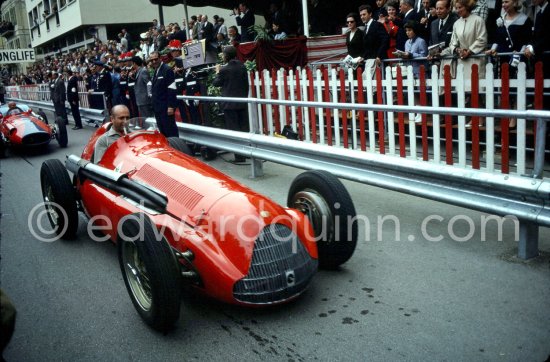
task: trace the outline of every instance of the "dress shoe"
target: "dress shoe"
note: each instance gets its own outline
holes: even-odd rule
[[[71,128],[73,129],[71,130],[77,130],[82,129],[81,125],[79,128],[79,126],[75,126]]]

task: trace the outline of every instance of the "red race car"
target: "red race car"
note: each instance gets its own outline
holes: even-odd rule
[[[95,141],[112,126],[107,122],[92,136],[81,156],[69,155],[64,166],[59,160],[46,160],[41,167],[41,187],[50,222],[57,236],[67,239],[75,238],[78,226],[78,211],[83,211],[89,219],[88,229],[100,230],[102,234],[93,233],[92,238],[101,236],[117,244],[121,271],[133,304],[146,323],[158,330],[168,331],[179,318],[182,281],[199,291],[224,302],[253,306],[273,305],[293,300],[306,289],[318,267],[335,268],[347,261],[355,250],[358,232],[354,205],[349,194],[341,182],[327,171],[310,171],[299,174],[291,185],[288,197],[288,207],[283,207],[237,182],[219,171],[192,157],[185,142],[178,138],[167,139],[156,130],[135,130],[120,138],[108,148],[100,160],[93,160]],[[72,181],[66,169],[74,174]]]
[[[17,105],[14,101],[0,106],[0,157],[5,156],[5,151],[8,146],[29,148],[46,147],[53,138],[57,139],[60,147],[67,147],[68,140],[66,126],[64,122],[60,117],[57,121],[55,125],[49,125],[47,118],[44,112],[39,111],[35,113],[27,105]]]

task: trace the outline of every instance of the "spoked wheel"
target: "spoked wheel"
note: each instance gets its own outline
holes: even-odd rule
[[[186,142],[182,139],[178,137],[170,137],[169,136],[168,141],[171,147],[184,154],[192,156],[193,155],[189,147]]]
[[[158,331],[166,332],[172,328],[179,318],[181,300],[181,287],[178,263],[167,241],[156,230],[149,217],[144,214],[138,213],[126,217],[122,225],[122,232],[119,238],[119,261],[125,284],[133,304],[137,311],[146,323]]]
[[[68,143],[68,141],[67,128],[65,122],[61,117],[57,117],[56,121],[57,131],[56,129],[56,134],[55,136],[58,142],[59,146],[63,148],[67,147]]]
[[[358,227],[356,221],[356,212],[352,199],[344,186],[338,178],[328,172],[316,170],[304,172],[296,177],[290,188],[287,201],[288,206],[299,210],[307,216],[312,225],[317,244],[319,256],[319,267],[333,269],[346,262],[352,255],[356,247],[358,232]]]
[[[54,230],[56,236],[65,239],[70,239],[75,237],[78,227],[78,214],[77,205],[74,193],[74,189],[68,174],[62,163],[58,159],[45,160],[42,165],[40,173],[43,198],[49,220]]]

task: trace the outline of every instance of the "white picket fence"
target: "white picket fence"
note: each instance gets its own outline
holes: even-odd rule
[[[459,115],[450,133],[452,140],[446,139],[445,118],[437,113],[425,118],[422,123],[414,123],[415,113],[402,114],[404,130],[399,131],[399,118],[397,112],[388,112],[383,115],[384,146],[378,133],[381,123],[374,111],[367,112],[362,128],[361,112],[351,111],[346,123],[345,110],[316,108],[314,112],[306,107],[258,105],[260,133],[274,135],[287,125],[300,134],[303,141],[330,145],[334,147],[343,147],[437,163],[445,162],[461,168],[481,168],[488,171],[523,174],[532,167],[529,151],[533,149],[533,120],[518,118],[515,130],[508,130],[506,119],[484,118],[485,126],[480,130],[468,128],[466,115]],[[255,72],[251,75],[252,96],[264,99],[305,100],[320,102],[359,102],[362,95],[366,104],[380,104],[380,95],[375,92],[382,89],[382,104],[418,105],[420,80],[413,77],[412,66],[400,68],[408,72],[404,78],[397,77],[391,67],[386,67],[384,77],[379,83],[376,76],[372,79],[363,73],[362,81],[363,95],[358,92],[358,83],[351,68],[345,73],[336,68],[310,70],[304,69]],[[511,96],[507,97],[514,110],[525,111],[528,104],[533,103],[536,81],[527,78],[526,65],[520,62],[517,78],[506,80],[516,102],[510,102]],[[486,78],[479,81],[477,87],[484,100],[479,106],[489,110],[501,107],[503,79],[493,79],[493,64],[486,64]],[[470,90],[474,85],[471,79],[465,79],[463,66],[458,64],[456,79],[449,79],[453,96],[456,101],[451,106],[460,109],[466,109]],[[433,65],[424,83],[429,106],[435,109],[442,106],[439,96],[445,92],[445,77],[440,77],[438,66]],[[399,84],[402,85],[403,100],[399,101]],[[550,86],[550,80],[543,80],[544,90]],[[401,136],[405,141],[405,145],[399,142]],[[478,137],[473,137],[474,130]]]

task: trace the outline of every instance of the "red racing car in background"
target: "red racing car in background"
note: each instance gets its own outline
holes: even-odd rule
[[[101,160],[93,160],[95,142],[112,124],[107,122],[92,136],[81,156],[69,155],[64,166],[59,160],[46,160],[41,167],[41,182],[43,197],[54,232],[61,238],[70,239],[75,237],[78,227],[78,211],[84,211],[94,228],[101,230],[103,236],[117,244],[120,266],[125,284],[135,308],[147,324],[160,331],[170,330],[179,318],[183,282],[205,294],[228,303],[252,306],[272,305],[287,302],[297,297],[305,290],[319,267],[336,268],[349,259],[355,250],[358,232],[354,205],[348,192],[337,178],[325,171],[308,171],[297,176],[291,185],[288,196],[288,207],[284,207],[244,186],[221,172],[192,157],[185,142],[178,138],[167,139],[157,131],[135,130],[120,138],[108,148]],[[72,182],[67,169],[74,174]]]
[[[27,106],[10,102],[0,106],[0,157],[4,157],[7,147],[38,148],[43,147],[47,147],[52,139],[56,139],[60,147],[67,147],[68,141],[66,126],[62,119],[58,118],[55,125],[49,125],[46,115],[42,111],[34,112]]]

